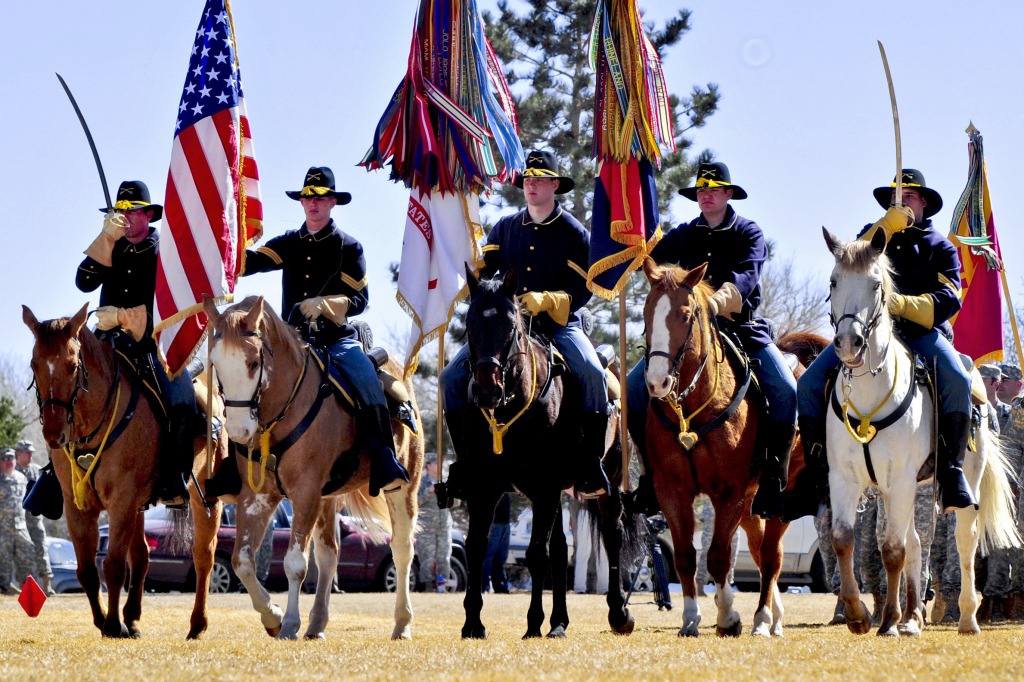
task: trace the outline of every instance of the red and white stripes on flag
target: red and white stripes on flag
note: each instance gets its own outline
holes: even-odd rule
[[[193,356],[203,336],[207,318],[200,312],[203,293],[224,301],[230,300],[246,248],[263,233],[258,169],[253,156],[251,137],[235,54],[230,18],[222,0],[208,0],[197,34],[179,109],[164,202],[164,227],[161,233],[154,311],[156,336],[170,374],[177,375]]]

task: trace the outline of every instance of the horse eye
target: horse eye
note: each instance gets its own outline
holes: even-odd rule
[[[249,370],[254,371],[258,368],[259,364],[259,363],[255,361],[253,361],[249,363]]]
[[[881,283],[879,282],[874,282],[873,285],[873,289],[874,291],[878,291],[880,289]]]
[[[830,288],[832,289],[836,288],[836,283],[835,279],[830,279]]]

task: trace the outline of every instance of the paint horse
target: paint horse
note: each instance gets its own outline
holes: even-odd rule
[[[479,280],[467,269],[467,279],[471,295],[466,321],[473,376],[473,399],[460,412],[445,415],[468,487],[469,533],[467,540],[469,582],[464,602],[466,617],[462,632],[463,638],[485,638],[487,632],[480,618],[482,606],[482,565],[496,502],[504,492],[513,488],[529,498],[533,511],[533,529],[526,554],[527,566],[534,580],[524,639],[540,637],[544,616],[542,599],[546,575],[550,576],[553,602],[548,637],[564,637],[569,623],[566,601],[567,573],[567,548],[561,521],[560,492],[572,486],[582,432],[582,398],[574,381],[566,381],[555,367],[552,344],[530,334],[516,294],[517,275],[510,269],[503,278]],[[629,634],[635,622],[625,606],[619,562],[628,562],[628,557],[619,558],[624,536],[620,491],[622,462],[617,435],[618,413],[608,420],[604,466],[611,484],[609,492],[598,499],[598,521],[609,559],[608,621],[614,633]]]
[[[844,601],[848,628],[858,635],[871,630],[870,612],[861,600],[853,568],[854,528],[859,500],[868,485],[877,485],[886,509],[887,523],[879,543],[887,575],[888,592],[878,632],[880,636],[919,635],[923,626],[921,603],[921,544],[913,522],[915,491],[933,449],[934,415],[933,396],[916,381],[915,358],[895,335],[886,302],[894,292],[884,233],[879,229],[871,241],[858,240],[845,244],[824,229],[825,242],[836,261],[831,277],[831,313],[835,330],[834,348],[843,365],[830,401],[835,409],[829,410],[826,425],[827,454],[833,518],[832,537],[841,572],[840,598]],[[961,564],[960,634],[978,634],[974,557],[980,538],[983,549],[1019,545],[1005,460],[1000,451],[997,436],[989,431],[988,420],[984,415],[973,427],[974,452],[968,452],[963,470],[981,508],[956,509],[956,542]],[[902,611],[899,601],[901,572],[906,578],[907,610]],[[980,377],[974,369],[971,380],[980,383]]]
[[[305,639],[322,639],[327,622],[331,587],[337,569],[338,549],[335,533],[337,503],[343,501],[349,513],[364,521],[380,540],[389,531],[394,562],[398,572],[393,639],[410,639],[412,615],[409,590],[419,479],[423,464],[422,426],[416,416],[416,433],[396,419],[393,423],[397,456],[410,473],[410,482],[394,492],[373,498],[366,496],[371,464],[356,433],[354,421],[313,349],[261,298],[250,297],[219,314],[211,299],[204,297],[204,310],[209,318],[213,336],[211,357],[228,406],[226,428],[234,444],[244,484],[238,498],[237,537],[232,563],[268,633],[281,639],[296,639],[300,628],[299,593],[308,567],[309,540],[313,537],[319,577]],[[273,512],[284,497],[290,498],[294,512],[289,547],[283,563],[289,584],[286,611],[282,612],[256,578],[254,558]],[[386,368],[392,377],[402,377],[400,365],[390,360]],[[403,384],[416,414],[411,381]]]
[[[138,624],[149,557],[141,511],[150,502],[160,460],[161,433],[167,427],[143,392],[147,390],[125,357],[86,328],[87,304],[72,317],[39,322],[31,310],[23,306],[23,320],[35,337],[31,365],[39,401],[42,430],[63,495],[68,528],[78,561],[77,575],[89,601],[94,623],[106,637],[140,637]],[[187,638],[196,639],[207,629],[207,598],[220,520],[221,505],[217,504],[208,515],[193,483],[189,490],[195,528],[192,554],[196,573],[196,595]],[[107,597],[106,609],[100,601],[100,583],[96,560],[99,539],[97,518],[105,510],[109,519],[109,542],[103,568]],[[201,484],[207,479],[205,438],[196,438],[193,469]],[[216,444],[217,467],[226,457],[225,444]],[[197,391],[197,404],[206,412],[206,388]],[[119,612],[121,592],[128,587],[122,621]],[[221,406],[215,403],[214,414],[220,414]]]
[[[733,594],[726,579],[731,567],[731,541],[739,525],[745,529],[752,558],[761,570],[760,592],[752,633],[757,636],[782,636],[784,612],[777,583],[783,560],[782,538],[789,523],[775,516],[767,521],[748,513],[757,487],[759,399],[751,385],[752,373],[745,361],[732,362],[707,306],[713,288],[704,281],[706,264],[689,271],[675,267],[660,267],[648,258],[643,269],[651,285],[644,312],[647,351],[646,382],[651,399],[646,422],[647,457],[658,501],[669,524],[675,547],[675,564],[684,594],[683,624],[679,636],[697,636],[701,617],[696,598],[693,500],[700,492],[709,496],[715,511],[714,529],[707,557],[709,573],[716,584],[717,635],[738,636],[742,630],[741,616],[733,609]],[[803,466],[803,449],[798,439],[789,466],[787,492],[791,491]]]

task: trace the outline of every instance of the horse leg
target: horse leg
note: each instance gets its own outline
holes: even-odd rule
[[[543,599],[544,582],[549,573],[550,567],[548,551],[553,526],[559,507],[558,493],[553,496],[545,495],[533,501],[534,524],[526,554],[526,563],[532,579],[531,600],[527,616],[528,628],[522,639],[541,637],[541,627],[544,620]],[[554,585],[554,575],[551,581]]]
[[[409,587],[411,570],[413,559],[413,543],[415,520],[415,515],[412,510],[416,501],[416,490],[408,486],[402,496],[396,493],[385,495],[390,514],[392,529],[391,544],[392,558],[396,567],[397,577],[395,611],[395,624],[392,634],[392,640],[402,639],[407,640],[411,639],[411,624],[413,616]]]
[[[922,612],[922,587],[921,583],[922,567],[922,543],[913,521],[908,526],[903,574],[905,577],[907,589],[906,609],[903,613],[898,630],[901,635],[912,636],[920,636],[924,623]],[[934,508],[934,503],[929,496],[929,502]]]
[[[97,523],[98,513],[79,511],[70,500],[70,496],[65,492],[65,513],[67,517],[69,534],[73,544],[77,560],[76,575],[88,599],[94,625],[102,632],[107,612],[99,598],[100,584],[99,573],[95,559],[98,549],[99,538]]]
[[[145,578],[147,574],[150,561],[149,550],[145,537],[143,517],[140,513],[136,518],[135,527],[128,552],[128,559],[130,570],[129,575],[130,583],[127,590],[126,600],[123,612],[124,623],[128,630],[130,637],[138,639],[141,635],[138,625],[141,614],[141,607],[144,590]]]
[[[696,567],[696,550],[693,545],[693,536],[695,524],[693,509],[694,494],[692,488],[684,489],[680,486],[677,490],[673,490],[671,496],[659,493],[659,499],[662,503],[664,515],[670,526],[674,549],[674,557],[677,574],[680,580],[684,597],[684,605],[682,617],[682,626],[678,633],[679,636],[698,637],[701,616],[696,596],[697,588],[695,579]]]
[[[782,568],[783,554],[782,538],[788,525],[776,516],[763,522],[763,532],[757,545],[758,536],[749,526],[753,525],[755,530],[761,530],[761,523],[756,523],[756,519],[745,514],[742,522],[747,535],[751,553],[760,572],[760,590],[758,606],[755,613],[752,634],[756,636],[783,636],[783,609],[777,583]]]
[[[215,559],[216,544],[223,504],[219,501],[208,511],[204,506],[196,490],[191,485],[190,504],[194,527],[193,549],[192,554],[196,577],[196,591],[194,604],[190,620],[190,627],[187,640],[198,639],[208,626],[207,605],[210,579]]]
[[[911,485],[893,485],[883,499],[886,515],[886,522],[880,546],[883,564],[887,574],[887,593],[880,626],[877,634],[881,636],[899,636],[898,625],[902,615],[900,603],[900,581],[907,555],[906,541],[909,527],[912,522],[915,489],[912,482]]]
[[[855,634],[866,634],[871,628],[870,611],[860,598],[860,588],[854,571],[855,529],[858,502],[862,491],[840,476],[834,468],[829,476],[832,502],[832,543],[835,550],[840,573],[840,598],[844,603],[846,623],[850,631]]]
[[[975,555],[979,541],[978,512],[972,507],[956,510],[956,526],[955,535],[961,570],[961,589],[958,602],[960,610],[958,632],[963,635],[975,635],[981,633],[976,617],[979,601],[975,586]]]
[[[121,592],[125,585],[128,549],[135,533],[136,519],[141,515],[134,506],[129,503],[125,505],[112,505],[108,511],[110,515],[108,552],[103,565],[103,571],[108,593],[107,611],[102,630],[104,637],[128,637],[130,634],[127,627],[122,623],[119,611]],[[113,508],[119,512],[112,512]]]
[[[612,491],[600,498],[598,504],[601,522],[601,531],[609,562],[608,591],[606,601],[609,609],[608,622],[615,634],[631,634],[636,623],[625,604],[620,568],[624,532],[622,499],[617,487],[613,485]]]
[[[257,550],[261,543],[271,516],[280,501],[280,497],[254,493],[246,484],[238,496],[236,530],[236,544],[233,552],[232,563],[236,575],[245,588],[250,597],[253,607],[261,616],[261,621],[268,634],[274,638],[281,632],[283,614],[280,608],[271,601],[269,594],[256,578],[255,558]]]
[[[734,595],[728,580],[732,562],[731,542],[738,526],[743,507],[747,505],[747,501],[743,500],[741,505],[721,497],[713,501],[715,508],[714,530],[710,547],[707,555],[708,571],[716,585],[715,600],[718,611],[716,623],[716,633],[720,636],[739,636],[743,630],[740,616],[733,607]]]
[[[560,505],[556,508],[549,544],[549,560],[552,588],[552,611],[549,623],[551,628],[547,636],[551,638],[564,638],[569,624],[566,598],[567,586],[567,571],[568,561],[567,542],[563,527],[562,509]],[[600,548],[595,548],[596,553]]]
[[[298,638],[298,631],[301,625],[299,602],[301,587],[304,581],[308,566],[308,558],[310,540],[321,508],[321,502],[318,482],[305,486],[296,485],[296,489],[314,490],[312,494],[301,495],[296,493],[292,499],[294,513],[289,544],[284,560],[284,568],[288,581],[288,600],[278,639],[294,640]]]
[[[324,633],[329,617],[329,603],[331,591],[337,571],[339,553],[336,534],[336,528],[338,524],[336,498],[323,498],[314,530],[314,550],[318,573],[317,586],[308,626],[304,635],[305,639],[325,639]]]
[[[469,532],[466,541],[466,548],[468,565],[468,584],[464,601],[465,620],[462,630],[462,639],[471,638],[482,639],[486,638],[486,630],[480,618],[482,607],[482,567],[490,527],[498,497],[497,491],[487,490],[473,490],[471,499],[467,501],[470,513]],[[543,577],[538,577],[530,571],[534,578],[534,582],[540,582],[543,586]],[[535,518],[534,529],[537,527]]]

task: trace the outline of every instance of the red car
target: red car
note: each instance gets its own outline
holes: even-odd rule
[[[352,518],[339,514],[340,538],[338,569],[338,586],[349,591],[396,591],[397,575],[389,544],[374,544],[365,530]],[[195,591],[195,573],[190,547],[172,550],[168,537],[173,525],[171,514],[165,507],[157,506],[145,511],[145,535],[150,548],[150,564],[146,582],[146,589],[157,591],[176,590]],[[234,505],[225,505],[222,515],[210,588],[211,593],[237,592],[240,584],[230,563],[236,536]],[[288,585],[282,562],[290,539],[291,505],[285,499],[273,515],[273,551],[266,587],[271,590],[286,590]],[[448,582],[452,591],[464,591],[467,581],[464,541],[457,531],[453,533],[452,571]],[[317,571],[311,550],[310,565],[303,587],[307,592],[315,591]],[[100,565],[107,552],[108,533],[106,526],[101,526],[98,559]]]

